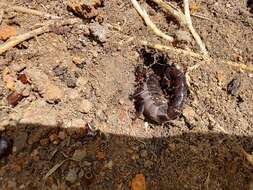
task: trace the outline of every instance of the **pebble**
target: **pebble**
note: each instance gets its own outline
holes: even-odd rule
[[[92,104],[89,100],[85,99],[84,100],[83,99],[79,105],[79,106],[78,110],[82,113],[86,113],[85,114],[89,113],[92,108],[93,105]]]
[[[70,181],[68,182],[73,183],[77,180],[77,171],[74,169],[70,169],[68,172],[66,178],[65,176],[66,181]]]
[[[81,161],[86,157],[87,153],[85,149],[79,149],[75,150],[75,151],[72,157],[74,160]]]
[[[147,188],[145,176],[142,174],[138,174],[132,179],[131,184],[131,190],[146,190]]]
[[[37,69],[31,68],[30,68],[26,70],[28,78],[31,80],[32,85],[39,91],[39,92],[49,103],[53,103],[58,102],[63,98],[64,94],[62,89],[53,83],[51,81],[47,75],[43,72]]]
[[[59,122],[57,116],[57,112],[50,107],[46,105],[47,104],[43,101],[39,100],[34,102],[30,105],[31,106],[27,108],[22,116],[19,121],[20,124],[38,124],[46,126],[54,127],[57,126]]]
[[[110,32],[108,27],[106,26],[101,25],[97,23],[91,23],[89,27],[92,35],[98,39],[96,40],[98,40],[103,43],[106,42],[109,36],[109,32]]]

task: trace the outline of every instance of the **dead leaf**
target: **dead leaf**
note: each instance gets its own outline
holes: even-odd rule
[[[0,40],[4,40],[4,41],[10,38],[11,37],[16,35],[17,33],[16,28],[12,26],[6,25],[2,25],[4,26],[0,26]]]
[[[142,174],[138,174],[132,179],[131,186],[131,190],[146,190],[147,188],[145,178],[146,177]]]

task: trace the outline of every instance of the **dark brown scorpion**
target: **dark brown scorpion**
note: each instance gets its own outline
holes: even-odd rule
[[[136,79],[138,83],[137,85],[138,87],[136,91],[133,96],[135,102],[135,106],[137,111],[136,116],[138,117],[141,113],[148,119],[158,124],[164,123],[170,120],[176,119],[179,115],[187,94],[187,89],[186,80],[184,74],[178,69],[174,65],[162,64],[155,64],[152,69],[146,69],[142,67],[137,67],[136,72]]]

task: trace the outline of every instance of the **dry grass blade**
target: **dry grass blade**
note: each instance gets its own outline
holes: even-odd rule
[[[66,159],[62,161],[63,162],[58,163],[50,169],[44,177],[45,180],[50,176],[59,168],[69,159]]]
[[[146,41],[142,40],[142,41],[138,42],[142,45],[146,46],[150,48],[156,49],[160,51],[163,51],[176,54],[178,55],[182,55],[194,57],[205,61],[208,62],[213,61],[211,62],[215,62],[215,60],[207,55],[199,54],[194,52],[181,49],[173,47],[174,46],[165,46],[160,44],[156,44],[150,43]],[[243,63],[240,63],[226,60],[218,59],[218,62],[232,67],[238,69],[240,69],[246,71],[253,72],[253,66],[250,66]]]
[[[144,20],[145,22],[157,36],[162,37],[162,38],[171,42],[175,41],[174,40],[174,38],[166,34],[159,30],[155,24],[153,23],[148,15],[145,10],[142,9],[139,4],[136,0],[131,0],[132,3],[134,7],[140,15]]]
[[[0,55],[6,51],[24,41],[39,35],[48,32],[50,32],[52,28],[52,26],[58,26],[67,25],[71,25],[76,23],[79,22],[79,19],[66,19],[68,20],[56,21],[49,21],[45,24],[42,25],[45,25],[39,28],[28,32],[14,37],[9,40],[3,44],[0,45]]]
[[[61,17],[53,15],[43,12],[35,10],[20,6],[13,6],[6,3],[0,3],[0,8],[4,9],[15,10],[13,11],[24,13],[31,14],[47,18],[53,19],[57,19],[61,18]]]

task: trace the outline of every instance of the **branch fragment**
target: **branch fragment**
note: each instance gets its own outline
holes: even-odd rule
[[[140,15],[144,20],[145,22],[157,36],[162,37],[162,38],[171,42],[175,41],[174,40],[174,38],[164,33],[158,29],[156,25],[152,22],[146,11],[140,7],[139,3],[135,0],[131,0],[132,3],[134,7]]]
[[[74,24],[80,21],[78,20],[80,19],[66,19],[68,20],[56,21],[49,21],[46,23],[41,27],[28,32],[14,37],[9,40],[6,42],[0,45],[0,55],[6,51],[24,41],[39,35],[44,33],[49,32],[52,30],[53,26],[73,25]]]

